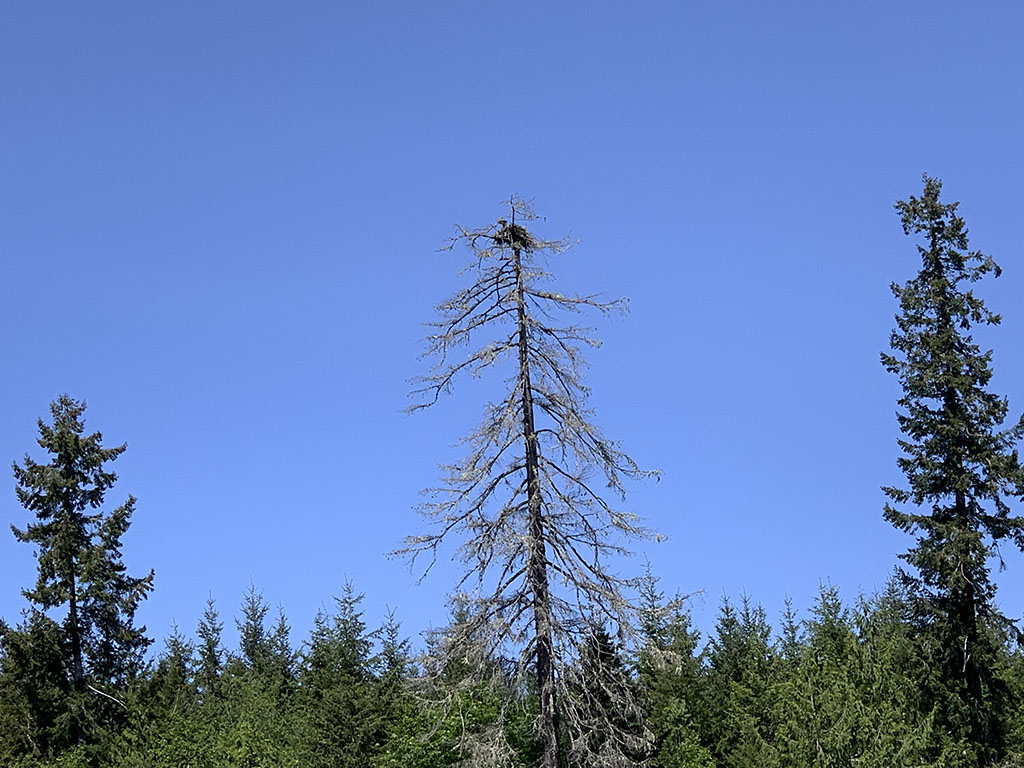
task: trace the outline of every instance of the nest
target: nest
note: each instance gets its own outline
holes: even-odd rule
[[[527,251],[533,250],[537,245],[536,241],[530,233],[522,226],[515,224],[509,224],[504,220],[499,220],[499,229],[496,234],[492,236],[495,243]]]

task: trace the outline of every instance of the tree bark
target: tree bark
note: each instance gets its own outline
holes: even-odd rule
[[[74,559],[72,559],[69,570],[70,574],[68,620],[68,630],[70,638],[72,657],[72,676],[73,690],[77,693],[83,693],[86,689],[81,632],[78,606],[77,583]],[[72,720],[72,735],[74,744],[82,744],[85,740],[85,733],[80,718],[76,715]]]
[[[557,768],[560,751],[553,656],[551,603],[550,599],[546,557],[545,536],[540,484],[539,450],[535,426],[529,360],[529,341],[520,250],[517,246],[514,250],[514,266],[516,274],[516,291],[520,385],[522,389],[522,427],[525,446],[525,458],[527,487],[528,533],[528,551],[527,578],[533,599],[533,608],[536,636],[536,667],[540,706],[540,728],[543,745],[542,768]]]
[[[68,629],[70,638],[72,657],[72,672],[74,689],[80,692],[85,690],[85,682],[83,654],[78,606],[76,559],[73,555],[68,558],[67,571],[70,579],[69,588]],[[74,518],[75,513],[69,501],[65,500],[63,504],[63,514],[70,527],[70,523]]]

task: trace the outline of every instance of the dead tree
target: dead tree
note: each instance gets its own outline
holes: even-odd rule
[[[466,245],[474,258],[466,271],[476,278],[437,308],[439,319],[431,323],[427,355],[436,361],[431,373],[419,379],[413,411],[433,405],[464,374],[476,375],[498,365],[512,372],[502,398],[487,405],[482,423],[465,439],[469,455],[446,470],[441,487],[427,490],[430,500],[420,509],[433,524],[428,534],[408,537],[401,552],[411,560],[426,554],[432,563],[449,534],[461,538],[458,554],[468,568],[458,590],[471,583],[469,616],[442,647],[451,655],[471,656],[469,646],[487,637],[487,653],[510,659],[502,683],[507,691],[524,691],[527,677],[534,674],[539,704],[537,726],[543,745],[542,768],[556,768],[571,755],[573,765],[586,758],[573,724],[592,721],[573,709],[578,700],[564,682],[584,638],[597,622],[626,636],[633,622],[628,593],[633,581],[614,574],[609,561],[627,553],[630,541],[650,535],[634,515],[615,508],[604,496],[605,491],[624,499],[624,479],[651,476],[599,431],[586,404],[589,391],[580,377],[585,363],[580,349],[599,346],[590,328],[558,320],[591,309],[606,315],[627,309],[625,300],[604,301],[595,296],[562,294],[552,289],[544,261],[566,250],[570,242],[540,240],[524,224],[536,218],[524,200],[510,198],[510,218],[482,230],[459,229],[446,250]],[[508,749],[497,743],[475,755],[492,755],[499,765]],[[500,739],[501,727],[489,731]]]

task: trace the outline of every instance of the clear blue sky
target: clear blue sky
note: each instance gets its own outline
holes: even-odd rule
[[[390,605],[410,635],[445,621],[444,597],[459,570],[445,563],[423,583],[383,554],[423,526],[413,507],[480,414],[487,384],[465,384],[433,411],[405,416],[409,378],[426,371],[419,342],[434,305],[458,287],[462,256],[435,252],[456,224],[485,225],[504,214],[500,202],[516,191],[547,216],[541,235],[579,237],[582,244],[553,266],[563,290],[631,297],[632,314],[598,328],[606,344],[590,356],[597,421],[645,466],[661,468],[663,480],[635,488],[628,504],[669,540],[639,547],[669,591],[705,591],[694,607],[700,627],[710,627],[721,594],[750,594],[775,615],[788,595],[803,610],[825,580],[849,597],[881,587],[909,540],[882,521],[880,485],[898,482],[895,412],[898,385],[879,365],[896,307],[888,286],[916,272],[918,257],[892,210],[893,201],[920,192],[922,171],[942,177],[947,200],[960,199],[975,246],[993,255],[1006,271],[979,289],[1005,323],[982,340],[995,348],[995,389],[1009,396],[1014,417],[1024,409],[1024,258],[1020,221],[1024,200],[1024,7],[1017,3],[610,3],[474,2],[12,3],[0,12],[0,356],[0,458],[10,462],[35,449],[36,420],[62,391],[89,401],[88,424],[111,444],[129,442],[110,501],[140,499],[124,553],[136,574],[156,568],[156,590],[139,615],[157,639],[175,622],[191,631],[211,593],[227,618],[251,582],[285,609],[300,641],[316,611],[350,578],[366,595],[366,618],[376,624]],[[0,616],[15,621],[35,572],[31,549],[0,531]],[[1012,557],[999,580],[1004,611],[1024,615],[1024,560]],[[0,516],[20,526],[29,520],[7,481]]]

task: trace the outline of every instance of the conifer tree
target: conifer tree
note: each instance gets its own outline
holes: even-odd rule
[[[544,744],[543,768],[555,768],[570,750],[559,742],[565,732],[559,727],[561,672],[569,667],[591,625],[590,616],[621,631],[629,624],[631,607],[622,590],[627,583],[612,572],[607,559],[624,553],[629,540],[646,534],[634,517],[614,508],[603,496],[597,477],[616,495],[624,493],[623,478],[648,476],[595,426],[586,404],[588,390],[582,380],[582,347],[598,346],[589,329],[557,318],[592,309],[604,314],[625,308],[624,302],[561,293],[548,287],[544,261],[564,251],[569,243],[540,240],[523,225],[535,218],[525,201],[510,199],[510,218],[484,229],[461,230],[451,243],[468,245],[474,282],[437,307],[440,317],[432,326],[428,352],[438,363],[417,392],[425,399],[412,409],[427,407],[449,391],[457,378],[509,363],[509,385],[497,400],[487,406],[482,424],[466,439],[469,455],[447,469],[447,477],[423,511],[437,526],[429,534],[407,538],[405,554],[434,556],[449,533],[463,536],[460,552],[476,589],[465,638],[489,637],[494,651],[514,654],[513,676],[520,681],[527,672],[534,674],[539,700],[538,728]],[[470,346],[465,357],[455,357],[461,346]],[[457,636],[446,646],[459,653]]]
[[[68,698],[72,694],[61,627],[40,610],[25,611],[24,621],[15,629],[0,620],[0,765],[16,764],[20,757],[44,759],[73,746],[73,737],[66,725],[68,717]]]
[[[312,736],[311,765],[344,768],[366,765],[375,749],[384,738],[379,692],[374,685],[372,650],[376,634],[367,628],[360,607],[363,597],[347,582],[341,596],[335,598],[335,613],[330,616],[322,611],[317,614],[304,656],[300,678],[304,697],[305,716]]]
[[[640,586],[640,620],[643,642],[637,658],[637,680],[642,692],[647,712],[646,721],[654,736],[652,765],[658,768],[712,768],[714,762],[709,751],[699,741],[695,712],[700,710],[704,698],[701,662],[696,653],[700,640],[699,632],[692,628],[690,612],[684,607],[687,598],[679,595],[667,602],[663,592],[658,589],[658,579],[648,570]]]
[[[221,642],[223,623],[216,608],[212,595],[208,600],[197,629],[198,636],[196,681],[199,694],[204,706],[212,706],[221,686],[221,676],[223,671],[225,653]]]
[[[35,514],[36,521],[21,529],[11,525],[16,539],[37,547],[38,577],[35,586],[22,592],[39,611],[66,608],[62,629],[74,701],[68,719],[75,744],[87,740],[87,724],[109,719],[119,706],[111,691],[121,688],[140,671],[143,653],[150,642],[133,620],[138,605],[152,589],[153,573],[139,579],[129,576],[122,561],[121,538],[128,529],[136,500],[132,497],[109,513],[98,511],[117,476],[105,466],[123,453],[127,445],[104,449],[100,432],[84,435],[84,403],[63,395],[51,404],[52,424],[39,420],[39,444],[51,457],[44,465],[25,455],[23,465],[13,464],[17,496],[22,506]]]
[[[172,632],[165,640],[165,648],[158,660],[156,667],[148,681],[148,688],[156,701],[150,704],[151,709],[175,711],[187,709],[197,701],[195,682],[195,647],[193,642],[184,636],[176,625],[172,625]]]
[[[573,700],[566,709],[573,717],[564,724],[567,730],[579,735],[570,741],[569,764],[599,768],[632,768],[646,760],[654,739],[648,728],[635,681],[614,638],[602,626],[593,626],[582,643],[576,663],[564,673],[568,681],[566,695]]]
[[[258,676],[268,675],[271,665],[272,645],[266,624],[269,608],[261,591],[251,584],[242,597],[241,618],[236,618],[236,624],[239,634],[239,659],[248,671]]]
[[[892,578],[882,594],[860,599],[853,615],[853,623],[859,643],[860,659],[857,690],[863,702],[862,712],[868,721],[860,729],[867,742],[861,750],[861,761],[866,768],[887,768],[894,765],[923,765],[936,738],[934,710],[927,701],[925,682],[929,675],[928,662],[913,637],[912,607],[909,603],[904,580],[898,577]]]
[[[764,609],[744,596],[738,610],[724,597],[714,632],[705,651],[707,666],[705,709],[700,723],[703,739],[712,749],[719,763],[727,768],[770,768],[778,763],[773,745],[773,692],[778,670],[778,657]]]
[[[1008,412],[1008,401],[987,389],[992,375],[992,351],[982,352],[970,333],[975,325],[997,325],[1000,319],[968,287],[987,275],[999,276],[1000,269],[990,256],[969,249],[966,224],[957,213],[958,203],[940,203],[941,181],[925,175],[923,194],[895,204],[905,233],[923,237],[917,248],[922,260],[921,271],[904,285],[892,285],[901,308],[891,338],[892,354],[882,354],[883,367],[898,377],[903,390],[897,417],[902,434],[899,466],[908,479],[906,487],[883,489],[893,503],[885,506],[885,518],[899,529],[916,535],[916,544],[902,557],[918,574],[909,577],[922,600],[922,623],[945,689],[936,693],[948,732],[968,740],[982,765],[996,759],[1002,750],[1003,695],[994,668],[998,645],[992,631],[1005,623],[995,607],[989,560],[1004,539],[1024,550],[1024,518],[1012,514],[1006,499],[1021,494],[1024,476],[1015,445],[1024,434],[1024,420],[1003,429]]]
[[[250,765],[296,765],[305,737],[302,718],[295,705],[296,681],[294,671],[296,655],[290,645],[289,632],[283,609],[279,610],[277,622],[268,628],[269,607],[258,589],[251,585],[242,598],[241,617],[235,619],[239,635],[238,652],[229,652],[215,694],[212,711],[221,720],[217,729],[217,749],[227,756],[227,764]]]

